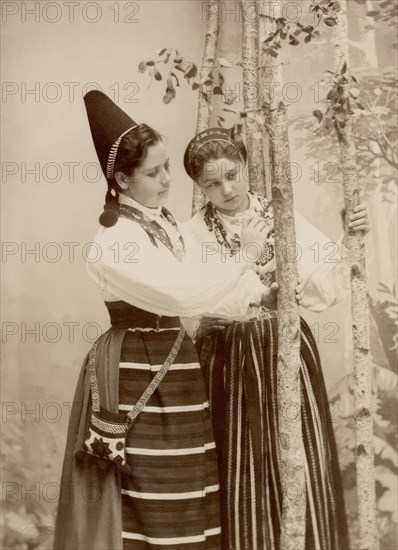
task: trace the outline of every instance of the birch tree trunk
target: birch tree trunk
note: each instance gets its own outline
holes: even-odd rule
[[[286,550],[305,550],[306,510],[306,491],[302,429],[300,380],[299,373],[301,364],[300,353],[300,319],[295,294],[298,277],[296,258],[293,191],[291,182],[290,159],[286,109],[282,99],[282,70],[279,58],[270,58],[265,54],[261,54],[261,86],[264,104],[269,106],[270,144],[270,155],[272,170],[272,180],[271,184],[274,216],[276,265],[277,280],[279,284],[278,301],[278,378],[277,391],[279,418],[279,447],[282,483],[282,519],[280,547]],[[273,32],[275,22],[268,17],[266,11],[270,4],[264,1],[260,4],[260,36],[263,38]],[[279,1],[273,0],[273,18],[280,17],[281,7]],[[294,409],[294,422],[291,414]]]
[[[259,116],[259,108],[260,102],[258,68],[259,68],[258,15],[257,2],[249,2],[241,0],[241,9],[243,24],[242,62],[243,78],[243,99],[244,109],[247,113],[246,124],[246,140],[248,155],[248,168],[250,189],[259,193],[265,196],[265,179],[263,161],[262,126],[262,120]]]
[[[200,73],[200,87],[198,101],[198,109],[196,131],[196,135],[209,127],[211,112],[211,105],[204,97],[202,92],[204,86],[203,82],[211,69],[214,66],[217,53],[217,49],[219,33],[220,19],[220,5],[219,0],[213,0],[208,4],[206,28],[204,51]],[[194,183],[192,206],[192,210],[193,214],[201,208],[205,203],[205,198],[198,186]]]
[[[375,477],[374,468],[372,389],[372,372],[369,349],[369,316],[365,250],[363,237],[345,228],[346,245],[348,249],[351,269],[352,313],[352,320],[354,355],[354,388],[357,486],[359,513],[359,524],[360,550],[375,550],[379,549],[376,522]],[[339,138],[341,164],[343,172],[344,200],[347,220],[359,202],[363,192],[361,181],[357,176],[356,155],[351,120],[349,116]],[[335,43],[336,65],[338,71],[346,63],[349,71],[349,47],[347,23],[347,0],[339,0],[341,9],[339,13],[339,23],[335,28]]]
[[[279,58],[275,59],[265,53],[261,46],[264,39],[274,32],[276,26],[275,22],[271,17],[275,19],[281,16],[281,5],[279,2],[270,4],[268,0],[262,0],[259,4],[259,20],[260,54],[259,52],[260,68],[259,75],[261,96],[260,96],[262,112],[269,118],[271,102],[274,106],[279,104],[283,99],[282,95],[283,83],[283,75],[282,66]],[[274,173],[275,161],[273,157],[273,149],[271,145],[271,141],[269,141],[269,148],[268,152],[269,156],[270,174],[271,181],[274,181]],[[264,147],[263,155],[264,171],[267,164],[266,151]]]

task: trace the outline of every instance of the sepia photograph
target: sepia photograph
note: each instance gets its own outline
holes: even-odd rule
[[[13,550],[398,550],[398,313],[397,284],[398,84],[398,0],[1,0],[1,484],[0,549]]]

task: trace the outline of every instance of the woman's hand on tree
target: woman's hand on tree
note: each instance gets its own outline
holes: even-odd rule
[[[298,277],[298,283],[296,289],[296,300],[298,304],[299,306],[304,296],[304,284],[300,275]]]
[[[279,289],[279,283],[273,282],[270,287],[266,287],[261,300],[260,305],[269,309],[273,309],[273,310],[277,309],[277,293]],[[304,285],[300,276],[299,275],[298,283],[296,289],[296,300],[299,306],[304,296]]]
[[[364,236],[370,231],[370,224],[367,207],[365,203],[361,203],[354,208],[354,213],[350,217],[347,227],[355,231],[362,231]],[[344,226],[345,214],[345,209],[342,209],[341,213]]]

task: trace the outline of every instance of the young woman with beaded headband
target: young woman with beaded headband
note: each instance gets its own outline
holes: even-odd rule
[[[197,345],[208,391],[219,462],[222,517],[222,549],[227,550],[234,548],[242,550],[282,550],[279,545],[281,521],[281,484],[278,459],[278,414],[276,397],[277,349],[276,297],[278,286],[275,280],[274,241],[272,231],[259,250],[256,263],[259,275],[265,284],[271,287],[273,304],[267,308],[261,306],[254,314],[244,317],[202,318],[201,330],[197,335]],[[230,131],[222,128],[211,128],[193,137],[185,152],[184,163],[188,174],[199,186],[209,201],[186,225],[194,237],[208,247],[212,244],[219,255],[225,257],[235,256],[244,261],[245,247],[241,240],[241,229],[246,217],[256,215],[272,226],[273,220],[272,204],[262,196],[249,192],[245,171],[246,151],[242,140],[232,136]],[[307,497],[306,550],[347,550],[349,546],[343,496],[336,447],[325,386],[316,344],[307,323],[302,319],[301,360],[303,437],[305,446]],[[299,254],[298,265],[304,292],[300,305],[312,311],[321,311],[347,295],[349,285],[348,270],[342,246],[337,263],[313,263],[310,246],[317,242],[321,249],[329,240],[296,212],[296,230]],[[359,205],[349,227],[367,232],[368,226],[366,207]]]
[[[164,207],[170,184],[167,149],[160,135],[145,124],[137,124],[101,92],[89,92],[84,98],[94,144],[108,184],[104,213],[100,217],[101,226],[92,247],[88,264],[89,273],[97,284],[110,316],[111,328],[96,341],[85,360],[78,382],[71,415],[63,470],[54,545],[55,550],[104,550],[172,548],[214,550],[220,547],[219,489],[216,454],[204,384],[194,345],[181,326],[179,315],[192,316],[206,312],[217,315],[246,315],[266,299],[267,293],[249,261],[242,267],[233,260],[224,263],[214,256],[202,263],[201,250],[182,232],[172,216]],[[243,239],[249,243],[260,231],[262,241],[269,231],[265,224],[252,219],[245,227]],[[236,304],[231,296],[238,288],[240,299]]]

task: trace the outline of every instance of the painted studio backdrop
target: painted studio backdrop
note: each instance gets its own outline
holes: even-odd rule
[[[164,62],[164,50],[176,52],[200,68],[211,3],[187,0],[67,2],[2,1],[2,227],[2,527],[4,549],[48,549],[51,543],[70,405],[82,360],[97,337],[108,328],[108,316],[98,292],[86,274],[85,259],[102,211],[106,187],[91,139],[82,96],[90,89],[101,89],[137,122],[145,122],[167,137],[173,182],[168,206],[180,221],[190,218],[193,187],[183,168],[183,150],[196,131],[199,87],[180,70],[168,86],[170,64]],[[396,261],[397,136],[394,130],[397,113],[395,26],[398,12],[396,0],[347,0],[349,56],[356,83],[351,104],[358,169],[370,215],[372,230],[366,238],[374,412],[374,442],[378,533],[382,550],[395,549],[397,532],[397,381],[396,348],[397,300],[395,283]],[[305,31],[283,41],[279,54],[283,72],[282,98],[287,108],[295,208],[334,242],[344,233],[340,213],[343,203],[342,175],[337,140],[319,129],[334,65],[334,24],[317,24],[310,0],[282,1],[282,19],[294,29],[299,22]],[[350,299],[321,313],[301,312],[312,328],[321,354],[342,467],[353,549],[358,536],[353,405],[353,365]],[[220,30],[216,64],[223,80],[207,83],[208,102],[212,105],[211,125],[234,126],[243,107],[242,56],[242,8],[239,2],[220,2]],[[327,261],[328,252],[313,245],[317,261]],[[257,137],[267,146],[266,120],[259,117],[265,131]],[[265,165],[267,193],[270,189],[271,165]]]

